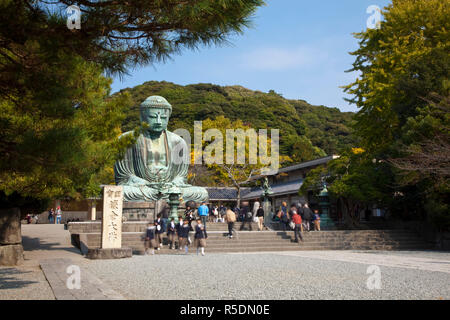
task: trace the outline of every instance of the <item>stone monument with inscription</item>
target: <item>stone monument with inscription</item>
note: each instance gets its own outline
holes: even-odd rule
[[[123,197],[123,187],[121,186],[107,185],[103,187],[103,209],[101,233],[101,246],[102,247],[88,250],[87,257],[91,259],[110,259],[130,257],[132,256],[132,248],[122,248],[122,219]]]

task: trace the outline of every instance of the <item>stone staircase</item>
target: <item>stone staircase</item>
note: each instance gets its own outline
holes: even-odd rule
[[[305,250],[407,250],[430,249],[431,247],[414,232],[405,230],[352,230],[312,231],[303,233],[304,242],[293,243],[294,235],[293,231],[274,231],[270,230],[258,231],[239,231],[240,223],[235,224],[237,234],[230,240],[227,236],[227,225],[223,223],[207,223],[208,234],[206,252],[251,252],[274,251]],[[140,222],[141,226],[136,223],[128,225],[124,222],[123,226],[122,243],[123,247],[132,247],[135,254],[142,254],[144,249],[144,236],[145,224]],[[83,229],[78,226],[69,226],[73,243],[84,252],[89,248],[100,248],[100,224],[96,227],[91,227],[93,232],[77,233],[73,231]],[[163,248],[157,253],[179,253],[179,250],[169,250],[167,244],[167,238],[163,239]],[[256,224],[252,224],[253,230],[257,230]],[[191,244],[190,251],[195,249]],[[190,237],[193,241],[193,231]]]

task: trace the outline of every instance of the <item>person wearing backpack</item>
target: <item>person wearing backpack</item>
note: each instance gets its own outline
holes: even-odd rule
[[[281,215],[280,220],[281,228],[284,232],[285,231],[288,229],[289,219],[289,215],[287,211],[287,206],[286,202],[282,202],[282,206],[280,207]]]
[[[236,214],[231,209],[227,209],[225,217],[225,219],[228,225],[228,237],[230,240],[233,236],[232,233],[234,226],[235,221],[236,223]]]

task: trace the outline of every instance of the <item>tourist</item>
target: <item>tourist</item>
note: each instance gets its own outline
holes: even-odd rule
[[[299,242],[298,238],[300,238],[303,242],[303,239],[301,231],[302,219],[294,205],[295,210],[292,210],[292,221],[295,225],[294,230],[295,239],[294,241],[298,243]]]
[[[179,222],[176,225],[176,231],[178,238],[178,248],[181,250],[182,249],[180,243],[180,229],[183,225],[184,224],[183,221],[183,217],[181,216],[179,216],[178,219]]]
[[[298,212],[302,219],[302,221],[304,220],[304,211],[303,204],[301,203],[299,203],[297,208]],[[305,231],[304,230],[303,226],[304,226],[303,222],[302,222],[301,227],[301,232]]]
[[[257,198],[256,200],[255,198],[252,212],[252,217],[256,217],[257,215],[257,211],[261,206],[260,207],[260,203]]]
[[[171,220],[169,224],[167,229],[167,233],[169,244],[169,248],[171,249],[175,249],[175,243],[176,227],[174,218],[171,218]]]
[[[39,219],[37,214],[34,215],[35,223],[36,224],[38,224],[38,219]]]
[[[54,210],[52,207],[49,211],[48,218],[50,224],[54,224],[55,221],[54,220],[55,212],[54,214]]]
[[[27,214],[26,217],[27,224],[31,224],[31,219],[32,219],[30,214]]]
[[[56,210],[56,224],[60,224],[61,222],[62,216],[62,212],[60,206],[58,206]]]
[[[206,202],[202,202],[201,206],[198,209],[198,214],[201,220],[203,225],[206,227],[206,221],[208,217],[209,212],[209,208],[206,206]]]
[[[216,224],[219,220],[219,211],[217,206],[214,206],[213,213],[214,217],[214,221]]]
[[[149,254],[148,253],[148,251],[151,247],[151,254],[154,255],[156,247],[157,249],[158,247],[158,245],[155,238],[157,238],[156,237],[155,233],[157,224],[155,221],[154,224],[148,223],[147,230],[146,229],[145,248],[145,255]]]
[[[240,218],[240,208],[236,206],[233,210],[236,215],[237,221],[242,221]]]
[[[287,210],[287,203],[283,201],[281,206],[280,209],[281,215],[280,220],[281,228],[284,232],[288,228],[289,220],[289,216]]]
[[[225,218],[227,208],[225,206],[221,205],[219,208],[219,217],[221,222],[224,222],[224,216]]]
[[[197,256],[199,252],[199,248],[201,249],[201,253],[204,257],[205,253],[204,250],[206,246],[206,242],[207,236],[206,227],[202,224],[201,219],[197,219],[197,225],[195,229],[195,237],[194,235],[195,242],[197,249]]]
[[[234,224],[236,221],[236,214],[231,209],[227,209],[225,217],[225,219],[228,225],[228,238],[232,239],[231,238],[233,237],[232,233],[234,228]]]
[[[310,208],[309,208],[307,203],[306,202],[303,206],[303,222],[305,230],[309,232],[310,230],[310,221],[311,221],[313,217],[313,213]]]
[[[189,228],[190,226],[190,231],[192,231],[194,230],[192,226],[192,221],[194,221],[195,220],[194,215],[195,209],[194,209],[189,206],[187,206],[184,215],[184,217],[187,221],[188,219]]]
[[[161,216],[161,225],[162,231],[163,233],[167,231],[168,221],[169,220],[168,217],[168,210],[164,210]]]
[[[243,216],[243,221],[241,225],[240,230],[243,230],[247,222],[249,225],[249,230],[252,231],[252,213],[247,205],[241,209],[241,213]]]
[[[163,225],[162,217],[161,219],[161,214],[158,214],[157,216],[157,220],[155,221],[156,229],[156,239],[159,244],[158,251],[163,245],[163,232],[164,234],[162,223]]]
[[[316,210],[314,210],[314,218],[315,216],[314,223],[314,230],[317,231],[321,231],[320,228],[320,217],[319,212],[316,208]]]
[[[189,232],[189,228],[188,221],[186,220],[184,220],[182,226],[180,226],[178,236],[179,234],[179,246],[181,251],[183,248],[184,247],[186,255],[187,253],[188,255],[188,244]]]
[[[261,205],[260,205],[256,212],[256,216],[258,219],[258,230],[261,231],[263,230],[264,215],[264,211]]]

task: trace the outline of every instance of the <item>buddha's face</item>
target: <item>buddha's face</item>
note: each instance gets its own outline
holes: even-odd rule
[[[167,129],[167,127],[170,115],[170,111],[168,109],[160,108],[141,108],[140,113],[141,111],[141,121],[146,122],[149,126],[148,131],[156,133],[161,133],[162,131]]]

